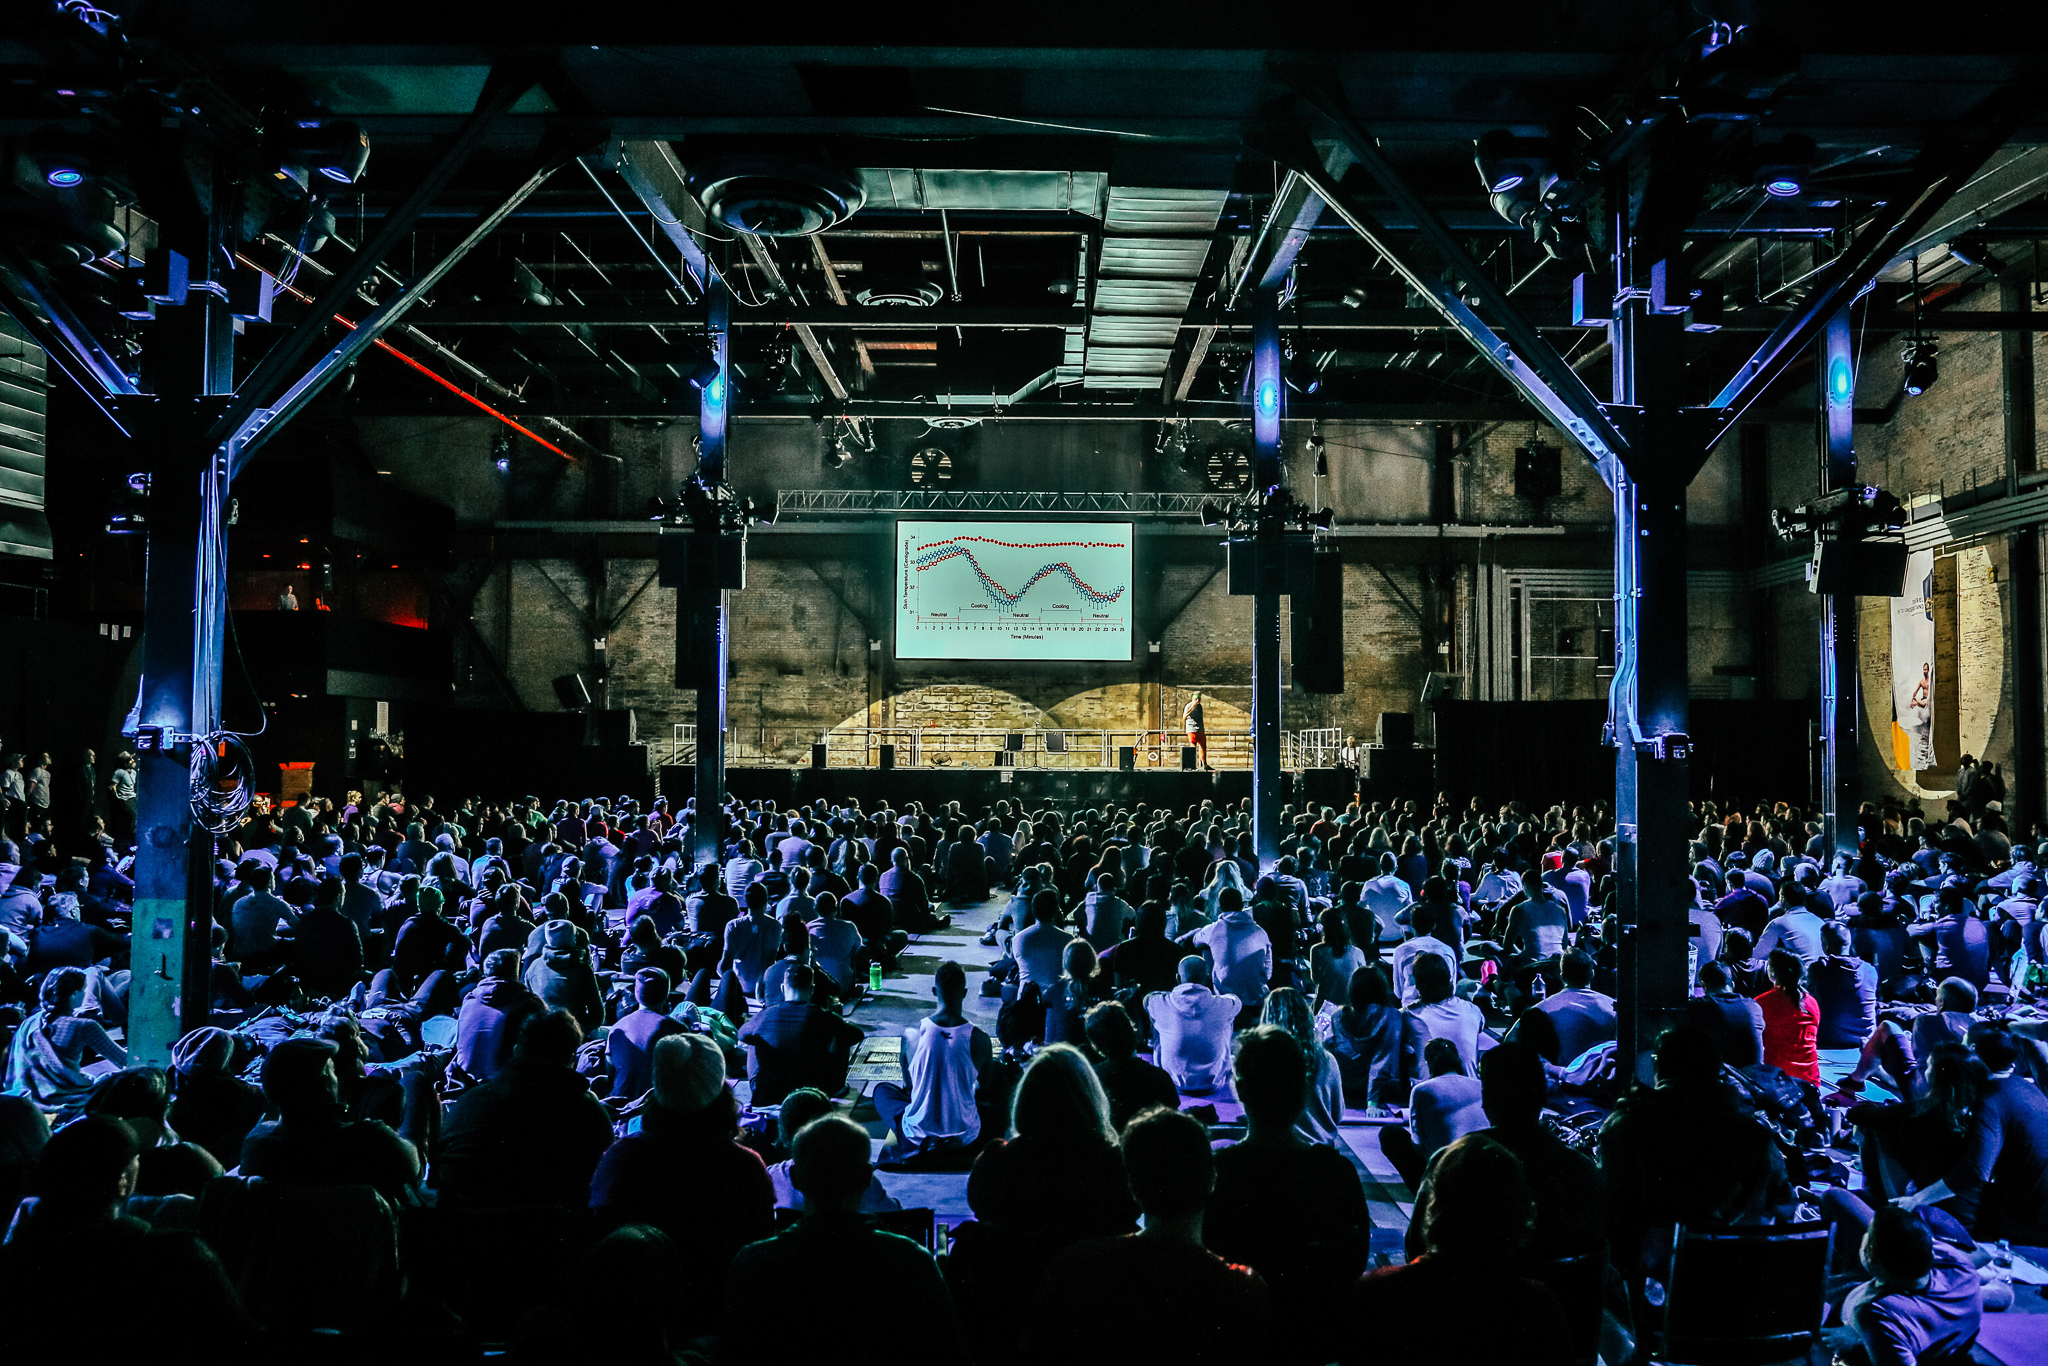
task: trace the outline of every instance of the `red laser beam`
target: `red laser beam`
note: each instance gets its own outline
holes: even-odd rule
[[[566,460],[574,461],[575,457],[499,410],[455,384],[416,359],[400,351],[381,339],[375,339],[374,345],[467,402]],[[309,296],[279,279],[276,286],[305,304],[313,302]],[[356,330],[357,324],[336,312],[333,319],[350,330]],[[252,269],[262,269],[244,256],[237,255],[236,259]]]

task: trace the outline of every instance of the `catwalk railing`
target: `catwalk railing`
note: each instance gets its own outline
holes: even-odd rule
[[[1122,748],[1132,748],[1135,770],[1179,770],[1186,737],[1177,731],[1130,728],[1032,729],[914,726],[842,726],[822,734],[765,727],[741,728],[727,732],[728,763],[736,767],[775,766],[805,767],[811,762],[811,744],[823,740],[828,768],[881,768],[884,746],[892,747],[891,763],[902,768],[989,768],[1010,765],[1018,768],[1104,770],[1120,768]],[[1341,746],[1341,730],[1333,728],[1282,732],[1282,765],[1289,770],[1335,767]],[[1248,769],[1251,765],[1250,731],[1207,731],[1209,765],[1219,769]],[[689,765],[696,761],[696,725],[676,723],[663,765]]]

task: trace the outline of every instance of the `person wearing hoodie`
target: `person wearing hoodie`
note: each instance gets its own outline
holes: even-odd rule
[[[711,1289],[723,1284],[734,1255],[743,1247],[774,1234],[775,1188],[759,1155],[738,1143],[739,1106],[726,1079],[726,1055],[708,1035],[686,1033],[659,1039],[652,1051],[653,1094],[642,1113],[640,1130],[617,1140],[606,1149],[590,1179],[590,1207],[609,1224],[649,1224],[665,1232],[683,1254],[689,1285]],[[694,1329],[708,1332],[708,1322]]]
[[[1179,984],[1168,992],[1156,992],[1145,998],[1145,1009],[1158,1037],[1156,1059],[1182,1093],[1207,1095],[1227,1086],[1231,1059],[1230,1048],[1233,1025],[1245,1004],[1237,996],[1211,990],[1208,963],[1200,956],[1188,956],[1179,964]]]
[[[552,919],[533,932],[540,942],[538,947],[529,939],[524,982],[550,1010],[567,1009],[588,1027],[594,1027],[602,1018],[602,998],[591,961],[590,940],[584,931],[567,919]]]
[[[493,1081],[511,1063],[516,1040],[527,1018],[546,1011],[540,999],[519,980],[519,955],[515,948],[503,948],[492,951],[484,960],[484,979],[465,998],[459,1011],[454,1069],[462,1076],[476,1082]]]
[[[1188,937],[1190,946],[1207,952],[1211,977],[1222,992],[1240,1001],[1246,1024],[1254,1024],[1270,984],[1274,961],[1273,941],[1243,902],[1242,894],[1229,887],[1218,896],[1219,918]],[[1227,1056],[1223,1075],[1227,1077]]]
[[[440,1204],[447,1207],[496,1208],[542,1204],[574,1210],[586,1206],[591,1177],[612,1141],[611,1116],[574,1068],[583,1030],[569,1011],[556,1010],[526,1018],[510,1063],[498,1077],[468,1091],[453,1105],[433,1167]]]

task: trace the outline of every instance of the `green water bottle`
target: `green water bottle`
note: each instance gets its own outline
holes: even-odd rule
[[[869,966],[868,979],[868,986],[870,991],[879,992],[882,986],[882,968],[879,962],[871,962]]]

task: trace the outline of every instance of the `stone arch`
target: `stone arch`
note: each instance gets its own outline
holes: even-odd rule
[[[959,733],[1041,729],[1052,724],[1046,712],[1011,692],[976,684],[946,683],[912,688],[870,705],[833,726],[827,741],[838,753],[858,746],[857,734],[865,728],[892,732],[882,739],[902,745],[910,732],[920,732],[921,761],[927,766],[986,766],[996,745],[994,736]],[[907,762],[907,756],[899,753],[898,763]]]

